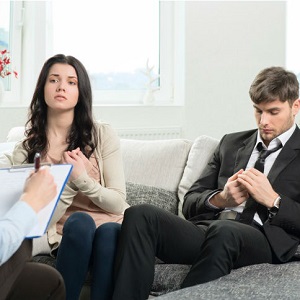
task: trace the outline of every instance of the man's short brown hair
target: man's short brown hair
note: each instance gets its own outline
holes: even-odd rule
[[[264,102],[271,102],[276,100],[280,100],[282,102],[288,101],[290,106],[299,98],[299,83],[295,74],[280,67],[271,67],[263,70],[256,76],[250,88],[249,93],[251,100],[256,104]]]

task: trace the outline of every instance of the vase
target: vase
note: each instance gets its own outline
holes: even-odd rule
[[[5,94],[5,89],[3,81],[0,79],[0,104],[2,104],[4,100]]]
[[[151,89],[147,89],[143,98],[143,103],[146,105],[154,105],[155,101],[154,94],[152,90]]]

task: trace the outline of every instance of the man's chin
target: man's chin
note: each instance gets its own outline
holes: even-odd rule
[[[262,139],[266,144],[272,141],[275,137],[274,133],[271,134],[270,132],[269,134],[263,133],[261,132],[260,134]]]

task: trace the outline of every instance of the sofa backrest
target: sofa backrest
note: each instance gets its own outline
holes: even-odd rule
[[[121,139],[121,146],[123,157],[124,169],[126,181],[165,189],[169,191],[177,191],[187,161],[188,155],[192,145],[192,141],[181,139],[159,140],[133,140]]]
[[[137,140],[121,140],[121,145],[123,157],[125,176],[127,183],[127,200],[131,206],[142,203],[149,203],[162,208],[183,217],[182,208],[185,194],[194,182],[198,179],[208,162],[218,144],[218,140],[208,136],[203,135],[196,138],[194,142],[182,139],[174,140],[143,141]]]
[[[187,160],[190,149],[192,145],[191,141],[180,139],[149,141],[133,140],[121,139],[121,146],[123,157],[125,175],[126,181],[165,189],[169,191],[177,191]],[[21,140],[24,136],[24,127],[20,126],[18,127],[13,127],[9,132],[6,141],[12,143]]]

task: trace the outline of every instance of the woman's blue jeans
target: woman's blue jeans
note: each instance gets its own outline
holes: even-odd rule
[[[105,223],[97,228],[93,219],[88,214],[81,212],[76,212],[71,215],[64,224],[62,240],[57,253],[57,269],[62,275],[64,279],[66,288],[67,300],[74,300],[78,299],[83,285],[87,277],[88,271],[91,273],[91,300],[107,300],[111,299],[113,290],[113,274],[114,262],[121,225],[114,222]]]

